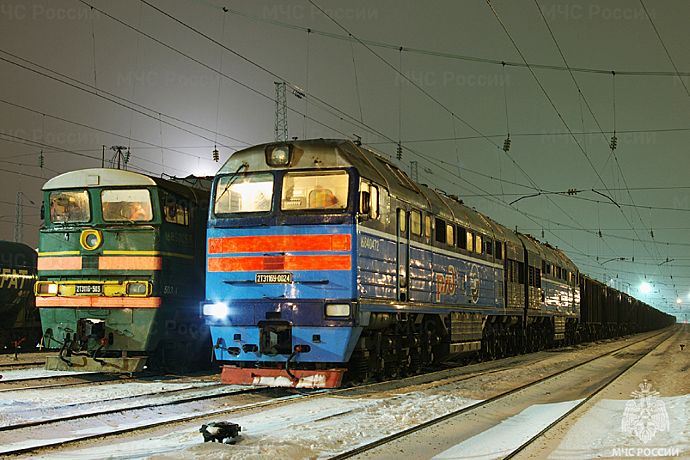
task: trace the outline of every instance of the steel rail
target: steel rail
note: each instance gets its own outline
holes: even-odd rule
[[[637,359],[627,367],[612,377],[602,386],[577,404],[561,416],[538,433],[520,446],[504,457],[503,460],[511,459],[523,451],[529,446],[557,425],[564,420],[581,407],[593,399],[597,395],[608,387],[636,365],[640,361],[646,357],[655,350],[659,348],[662,344],[671,339],[674,336],[671,336],[666,339]],[[680,331],[679,331],[672,335],[677,335]]]
[[[497,395],[490,398],[460,409],[412,427],[400,431],[376,440],[370,443],[359,446],[351,450],[329,457],[329,460],[340,460],[350,458],[378,447],[382,446],[420,431],[451,419],[466,413],[483,407],[523,390],[547,381],[566,373],[575,370],[592,362],[606,357],[642,342],[652,340],[660,335],[668,333],[668,331],[663,331],[634,343],[626,345],[601,355],[595,357],[529,383]]]

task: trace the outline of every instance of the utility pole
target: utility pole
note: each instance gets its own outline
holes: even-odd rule
[[[285,82],[275,82],[276,89],[275,106],[275,142],[288,141],[287,112],[286,85]]]

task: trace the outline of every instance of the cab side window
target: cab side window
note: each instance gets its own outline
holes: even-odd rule
[[[178,201],[174,199],[167,199],[164,208],[164,213],[166,222],[174,223],[180,225],[189,226],[189,212],[188,207],[186,202]]]

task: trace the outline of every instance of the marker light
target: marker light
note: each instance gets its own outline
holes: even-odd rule
[[[325,312],[326,316],[331,317],[348,317],[350,314],[350,304],[327,304],[325,307]]]
[[[229,311],[227,304],[220,303],[208,304],[203,305],[203,316],[212,316],[218,318],[224,318],[228,315]]]
[[[127,295],[134,296],[146,296],[149,292],[149,286],[147,282],[126,282],[126,291]]]
[[[58,292],[58,285],[54,283],[45,283],[41,282],[36,284],[36,294],[41,295],[56,295]]]

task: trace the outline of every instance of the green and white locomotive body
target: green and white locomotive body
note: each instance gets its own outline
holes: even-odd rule
[[[45,227],[41,229],[39,239],[38,278],[35,289],[46,345],[60,348],[60,355],[47,358],[46,368],[130,373],[140,371],[146,366],[153,368],[186,369],[210,362],[210,354],[203,351],[209,336],[208,329],[199,318],[198,304],[204,297],[205,232],[210,180],[196,177],[162,179],[124,170],[98,168],[69,172],[49,180],[43,188],[46,209]]]

